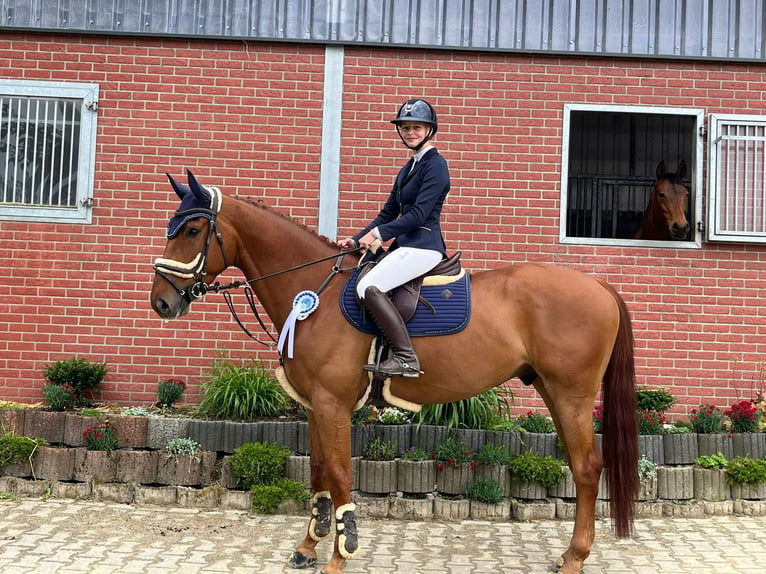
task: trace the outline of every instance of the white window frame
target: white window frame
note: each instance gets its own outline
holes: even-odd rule
[[[708,211],[707,240],[713,242],[766,243],[766,116],[731,114],[709,114],[708,163]],[[738,205],[726,206],[725,201],[727,182],[721,181],[725,170],[735,172],[734,182],[735,186],[732,195]],[[763,135],[751,135],[741,134],[726,137],[722,134],[724,126],[731,126],[745,129],[752,128],[760,130]],[[721,145],[724,140],[731,142],[742,142],[743,150],[741,154],[738,150],[730,154],[723,151]],[[754,218],[757,211],[761,230],[745,229],[744,220]],[[747,169],[740,166],[751,161],[756,163],[753,172],[760,170],[760,175],[757,179],[754,172],[751,180],[748,176]],[[726,170],[722,169],[723,161],[727,162]],[[725,218],[727,223],[721,222]],[[739,173],[743,175],[740,180]]]
[[[700,229],[693,230],[694,239],[687,241],[669,241],[620,238],[603,238],[571,237],[566,235],[568,201],[569,151],[571,112],[578,111],[623,113],[628,114],[677,115],[686,115],[696,117],[694,148],[695,152],[694,165],[689,165],[694,188],[688,191],[695,196],[692,200],[694,208],[692,225],[702,221],[702,171],[701,167],[704,147],[704,139],[701,135],[704,119],[704,111],[700,109],[641,106],[575,104],[565,104],[563,112],[560,219],[559,224],[559,242],[565,244],[643,247],[655,248],[696,249],[701,248],[703,234]]]
[[[0,202],[0,220],[91,224],[92,218],[93,190],[94,181],[98,96],[100,87],[96,84],[19,80],[0,79],[0,97],[20,97],[81,100],[79,144],[78,150],[76,198],[73,206],[59,207]],[[5,133],[1,137],[8,137]]]

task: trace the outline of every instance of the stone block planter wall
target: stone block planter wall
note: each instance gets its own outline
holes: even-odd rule
[[[302,453],[309,450],[306,422],[268,422],[197,421],[179,418],[109,416],[121,437],[129,438],[130,447],[111,452],[88,451],[81,446],[83,431],[101,422],[103,418],[28,409],[20,411],[0,411],[0,422],[7,431],[45,438],[53,445],[39,448],[31,463],[26,461],[0,469],[0,491],[35,496],[45,495],[188,506],[220,506],[249,509],[252,499],[233,477],[227,458],[241,443],[265,441],[280,443],[298,453],[288,458],[287,476],[310,487],[310,459]],[[576,489],[569,470],[562,484],[548,489],[514,485],[506,468],[488,470],[480,467],[456,477],[445,471],[438,472],[433,460],[415,463],[398,459],[383,467],[355,456],[352,460],[354,497],[365,504],[367,515],[384,517],[501,520],[527,520],[556,516],[563,519],[573,518]],[[740,456],[762,457],[766,452],[766,434],[641,436],[641,452],[651,460],[660,460],[656,479],[644,485],[638,499],[637,516],[702,517],[719,512],[766,516],[766,485],[728,485],[723,471],[711,471],[692,465],[695,456],[723,452],[727,457]],[[399,452],[417,444],[430,452],[450,436],[471,444],[474,451],[486,442],[504,445],[511,455],[530,449],[562,459],[556,435],[499,431],[466,431],[451,434],[443,427],[385,426],[352,426],[352,435],[359,451],[373,435],[395,443]],[[464,493],[471,480],[488,475],[504,485],[506,500],[498,505],[484,505],[467,500]],[[170,439],[191,438],[210,448],[195,458],[170,456],[162,449]],[[608,516],[608,494],[603,477],[599,489],[597,515]]]

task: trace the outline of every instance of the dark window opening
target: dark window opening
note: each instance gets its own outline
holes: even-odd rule
[[[688,115],[637,113],[620,111],[571,110],[569,118],[567,165],[566,213],[565,217],[566,237],[631,239],[640,227],[654,187],[658,165],[664,161],[667,172],[675,172],[683,160],[687,166],[686,175],[681,180],[690,193],[685,215],[691,229],[685,241],[694,241],[696,231],[694,193],[692,182],[695,163],[696,129],[696,117]]]

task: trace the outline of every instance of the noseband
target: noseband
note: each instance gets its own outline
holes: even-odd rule
[[[208,260],[208,253],[213,236],[217,239],[224,261],[224,267],[228,267],[228,263],[221,234],[217,228],[215,210],[197,208],[175,213],[176,217],[198,216],[209,218],[209,230],[203,249],[193,260],[187,263],[179,262],[171,259],[159,258],[155,260],[154,269],[155,273],[169,282],[176,292],[190,304],[194,301],[204,296],[208,290],[208,285],[204,282]],[[195,282],[185,289],[179,287],[174,278],[185,279],[194,279]]]

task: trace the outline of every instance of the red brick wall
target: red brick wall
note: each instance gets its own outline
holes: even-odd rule
[[[158,380],[180,376],[193,385],[186,399],[191,401],[217,353],[274,361],[274,353],[249,340],[232,322],[219,295],[209,295],[184,318],[165,325],[153,315],[148,303],[153,260],[162,253],[166,220],[177,204],[163,173],[182,177],[185,168],[229,193],[261,198],[313,228],[317,225],[324,49],[310,45],[61,36],[0,33],[0,75],[7,78],[99,83],[101,88],[92,226],[0,222],[0,245],[8,270],[0,288],[0,399],[41,401],[42,368],[53,361],[78,356],[109,363],[103,398],[127,406],[154,402]],[[639,384],[667,386],[681,402],[672,412],[681,415],[703,401],[725,407],[765,385],[758,374],[766,346],[766,314],[760,304],[766,247],[704,243],[702,250],[562,245],[558,242],[563,105],[567,103],[674,106],[723,113],[765,114],[766,70],[756,65],[672,61],[508,55],[462,52],[349,48],[345,52],[339,233],[346,235],[375,214],[406,154],[388,120],[406,97],[424,95],[437,107],[441,125],[436,143],[449,161],[454,185],[444,215],[449,248],[463,250],[465,266],[475,271],[529,259],[567,265],[608,279],[621,291],[633,311]],[[513,380],[519,410],[540,406],[539,397]]]

